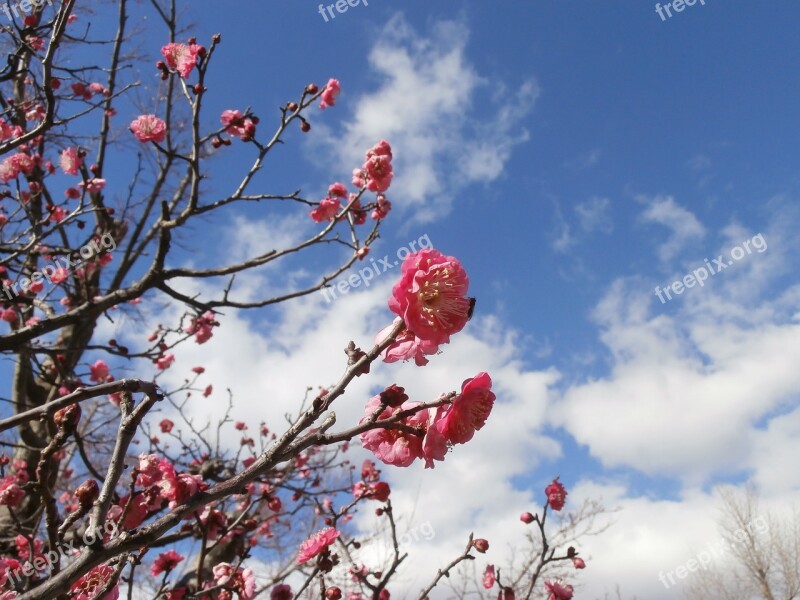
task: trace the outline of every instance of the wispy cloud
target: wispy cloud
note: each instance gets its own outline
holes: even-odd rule
[[[666,263],[673,258],[690,242],[703,239],[706,232],[704,227],[693,213],[677,204],[672,196],[657,196],[653,198],[638,196],[637,200],[647,205],[640,218],[644,223],[654,223],[662,225],[671,231],[667,240],[659,246],[658,251],[659,258]]]
[[[470,184],[491,182],[501,177],[514,148],[530,138],[523,122],[534,105],[540,89],[532,78],[514,85],[481,75],[470,62],[465,51],[470,32],[463,22],[441,21],[434,24],[427,36],[412,28],[400,13],[387,23],[369,54],[369,67],[380,82],[377,88],[355,97],[352,115],[339,130],[324,130],[323,142],[329,151],[328,156],[346,172],[362,163],[364,151],[383,137],[393,145],[396,177],[389,195],[403,200],[394,205],[399,210],[414,210],[407,215],[413,220],[425,222],[447,214],[460,193]]]

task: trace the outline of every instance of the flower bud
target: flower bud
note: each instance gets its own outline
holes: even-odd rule
[[[472,544],[476,551],[481,552],[479,553],[484,553],[489,549],[489,543],[486,539],[480,538],[473,540]]]
[[[289,102],[286,106],[286,108],[288,111],[293,113],[297,111],[299,107],[298,107],[297,103],[293,102]]]
[[[53,418],[55,424],[58,428],[62,428],[68,432],[73,430],[80,420],[81,414],[81,407],[76,403],[60,409],[55,412]]]
[[[535,519],[534,515],[529,512],[525,512],[520,515],[520,519],[523,523],[528,524],[529,524],[535,520]]]
[[[216,44],[220,43],[221,41],[221,34],[217,33],[212,36],[212,42]]]
[[[303,120],[300,125],[301,131],[306,132],[310,131],[311,127],[310,125],[307,121]]]
[[[318,87],[316,84],[312,83],[308,85],[307,85],[305,89],[305,93],[313,95],[317,93],[318,91]]]
[[[338,600],[342,597],[342,593],[340,587],[333,586],[328,588],[325,593],[326,600]]]
[[[576,569],[584,569],[586,565],[585,566],[585,561],[581,558],[576,556],[572,558],[572,560],[573,564]]]
[[[75,490],[74,494],[80,503],[81,507],[85,509],[89,508],[99,496],[99,487],[97,481],[94,479],[88,479]]]
[[[409,400],[409,396],[404,393],[404,388],[394,384],[393,384],[380,393],[380,398],[382,403],[389,407],[396,408],[400,407],[401,405]]]

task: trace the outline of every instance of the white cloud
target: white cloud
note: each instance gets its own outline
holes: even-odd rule
[[[409,217],[416,221],[427,222],[448,213],[459,194],[471,183],[489,183],[501,177],[514,147],[528,140],[529,136],[522,122],[533,107],[540,90],[533,80],[528,80],[512,89],[506,84],[478,74],[467,58],[465,50],[469,35],[465,24],[454,21],[437,22],[427,37],[420,36],[399,13],[387,23],[369,54],[369,65],[381,83],[377,89],[359,96],[354,102],[353,114],[340,131],[321,128],[330,158],[346,174],[363,162],[364,152],[383,137],[391,142],[394,156],[395,177],[388,196],[403,200],[394,203],[397,210],[413,209]],[[485,98],[481,91],[495,89],[492,98]]]
[[[593,197],[585,202],[578,204],[575,209],[576,214],[583,230],[587,232],[599,231],[607,234],[613,232],[613,223],[608,213],[610,206],[610,202],[609,198]]]
[[[690,242],[703,239],[705,235],[705,229],[698,219],[688,210],[678,205],[672,196],[657,196],[651,199],[641,196],[636,199],[648,205],[640,217],[643,222],[650,223],[656,223],[664,226],[670,230],[670,237],[659,246],[658,252],[659,258],[663,261],[668,261],[673,258]]]

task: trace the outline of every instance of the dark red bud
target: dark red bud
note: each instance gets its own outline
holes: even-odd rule
[[[342,596],[342,592],[340,588],[335,586],[332,586],[327,589],[325,593],[326,600],[340,600]]]
[[[60,409],[55,412],[53,418],[57,427],[62,428],[67,431],[72,431],[79,422],[81,415],[81,407],[76,403]]]
[[[75,496],[81,504],[81,507],[85,509],[90,507],[99,496],[99,487],[97,481],[93,479],[88,479],[75,490]]]

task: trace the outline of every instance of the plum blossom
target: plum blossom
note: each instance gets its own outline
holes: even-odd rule
[[[169,43],[161,48],[161,52],[165,59],[167,64],[171,69],[175,69],[182,78],[186,79],[197,64],[197,58],[203,47],[197,44]]]
[[[562,580],[557,579],[552,581],[549,580],[545,580],[545,587],[550,594],[549,599],[547,600],[571,600],[573,597],[573,586],[569,585],[564,585]]]
[[[192,318],[190,323],[184,328],[184,332],[190,335],[195,335],[195,340],[197,344],[202,344],[209,340],[213,334],[212,328],[220,324],[216,321],[214,313],[210,311],[207,311],[200,316]]]
[[[336,99],[341,92],[339,80],[330,78],[320,97],[321,101],[319,106],[321,110],[334,105]]]
[[[387,464],[404,467],[410,466],[416,458],[423,458],[423,435],[414,435],[405,430],[390,428],[377,428],[363,432],[360,436],[363,448],[372,451],[378,459]],[[373,414],[380,406],[386,406],[377,417],[378,421],[388,419],[399,412],[417,407],[419,403],[407,402],[398,407],[389,407],[382,403],[380,394],[371,398],[367,403],[365,410],[365,415],[358,424],[369,422]],[[402,425],[413,428],[418,428],[424,433],[428,418],[428,409],[423,409],[402,420]]]
[[[401,360],[405,361],[413,359],[417,366],[425,366],[430,361],[424,356],[437,354],[439,350],[438,344],[426,340],[422,340],[407,329],[403,329],[396,337],[394,342],[383,351],[382,356],[385,363],[392,363]],[[375,342],[377,344],[384,340],[395,324],[391,324],[382,330],[376,335]]]
[[[328,547],[340,536],[340,531],[330,527],[317,532],[301,544],[296,560],[297,564],[303,564],[320,554],[327,551]]]
[[[130,124],[130,129],[140,142],[162,142],[165,138],[167,129],[164,121],[152,114],[141,115]]]
[[[0,505],[12,507],[17,506],[26,495],[23,489],[19,486],[16,478],[11,476],[6,476],[0,480]]]
[[[485,589],[490,589],[494,586],[496,579],[495,569],[494,565],[487,565],[484,573],[482,582]]]
[[[450,405],[438,407],[434,427],[452,444],[464,444],[471,440],[475,432],[483,427],[492,409],[496,396],[491,390],[492,380],[486,372],[481,372],[473,378],[464,381],[461,392]]]
[[[77,175],[83,163],[83,159],[79,155],[77,148],[73,147],[68,147],[60,153],[60,157],[59,164],[64,173],[70,175]]]
[[[105,361],[98,359],[94,364],[90,366],[90,380],[97,383],[101,383],[107,381],[109,376],[109,368]]]
[[[171,353],[166,353],[158,358],[155,362],[157,368],[161,370],[165,370],[169,368],[173,363],[175,359],[174,355]]]
[[[341,202],[338,198],[327,197],[320,201],[318,206],[309,212],[309,214],[314,221],[318,223],[324,221],[330,221],[334,220],[341,206]]]
[[[256,587],[255,577],[252,570],[248,568],[235,567],[228,563],[223,562],[215,566],[212,570],[216,584],[236,592],[240,600],[251,600],[255,597]]]
[[[174,422],[169,419],[163,419],[159,424],[160,429],[162,433],[168,433],[172,430],[174,426]]]
[[[556,477],[551,484],[546,487],[545,492],[547,497],[547,501],[551,508],[556,511],[560,511],[564,505],[566,497],[568,494],[562,484],[561,484]]]
[[[245,142],[250,141],[255,137],[256,131],[256,122],[250,117],[244,115],[238,110],[225,110],[221,115],[220,120],[227,133],[240,139]]]
[[[150,571],[153,576],[157,576],[163,572],[168,572],[175,568],[178,564],[184,560],[183,556],[173,550],[169,550],[169,551],[161,553],[154,562],[150,569]]]
[[[461,331],[469,319],[470,313],[470,299],[466,296],[470,280],[458,259],[444,255],[436,249],[424,249],[407,256],[403,262],[400,280],[394,285],[388,305],[391,311],[403,318],[408,329],[422,340],[438,344],[448,343],[452,334]]]
[[[385,192],[390,186],[393,176],[393,170],[391,162],[392,158],[392,152],[391,147],[386,140],[382,140],[366,152],[366,159],[361,168],[353,170],[353,185],[375,192]]]
[[[95,567],[75,582],[70,588],[72,600],[96,600],[98,592],[104,588],[106,584],[113,575],[114,570],[110,565],[102,564]],[[118,600],[119,596],[119,586],[116,582],[113,587],[100,600]]]

